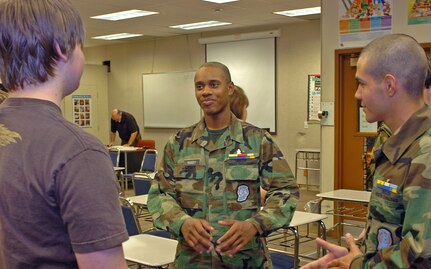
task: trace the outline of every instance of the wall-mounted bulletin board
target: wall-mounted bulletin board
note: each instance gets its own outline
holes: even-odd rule
[[[194,90],[194,79],[195,71],[189,72],[158,73],[154,74],[143,74],[143,84],[144,128],[182,128],[190,126],[200,120],[201,115],[200,108],[196,100]]]
[[[320,74],[312,74],[308,75],[308,107],[307,120],[310,121],[315,121],[320,122],[320,119],[318,117],[318,112],[320,111],[321,91],[321,85]]]

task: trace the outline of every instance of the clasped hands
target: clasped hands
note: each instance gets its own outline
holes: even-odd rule
[[[250,222],[233,220],[225,220],[217,222],[221,225],[230,226],[227,232],[215,242],[211,241],[213,240],[211,233],[214,229],[206,220],[193,218],[189,218],[182,224],[181,231],[183,236],[188,245],[192,247],[196,251],[200,253],[209,252],[215,248],[215,251],[224,255],[231,256],[236,253],[253,239],[257,233],[257,229]]]

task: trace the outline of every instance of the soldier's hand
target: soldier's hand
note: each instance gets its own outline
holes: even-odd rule
[[[218,223],[226,226],[230,226],[230,228],[217,242],[216,251],[225,255],[231,256],[238,252],[242,248],[246,245],[254,238],[257,233],[257,229],[249,222],[244,221],[228,220],[223,221],[219,221]]]
[[[316,238],[316,243],[321,247],[327,250],[327,254],[319,259],[309,263],[299,269],[315,269],[328,268],[328,263],[340,257],[342,257],[348,254],[348,250],[344,247],[339,246],[335,244],[333,244],[319,238]]]
[[[213,246],[211,233],[214,229],[208,222],[202,219],[188,218],[181,227],[181,231],[186,243],[196,251],[200,253],[207,251],[207,252],[212,250]]]

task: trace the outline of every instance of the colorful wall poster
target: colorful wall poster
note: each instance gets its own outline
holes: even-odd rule
[[[74,123],[84,128],[87,128],[92,127],[92,119],[91,114],[92,116],[91,103],[91,95],[74,95],[72,96],[73,108],[73,115]]]
[[[340,46],[344,47],[349,46],[361,46],[366,44],[370,41],[380,36],[390,33],[392,29],[392,0],[339,0],[339,28]]]
[[[431,0],[408,0],[408,24],[410,25],[419,24],[430,23],[431,21]]]

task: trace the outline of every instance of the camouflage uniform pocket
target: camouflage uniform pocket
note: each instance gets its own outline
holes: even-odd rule
[[[204,198],[204,184],[205,166],[195,165],[197,166],[181,165],[176,165],[174,169],[174,177],[176,182],[175,187],[177,198],[182,208],[186,210],[189,215],[194,216],[198,212],[202,212]]]
[[[258,205],[258,197],[259,193],[258,188],[260,187],[259,180],[259,174],[258,159],[254,159],[250,160],[229,160],[225,161],[225,172],[224,174],[226,182],[226,188],[225,192],[226,196],[228,209],[235,211],[239,211],[243,209],[257,209]],[[251,216],[243,216],[244,220]]]

